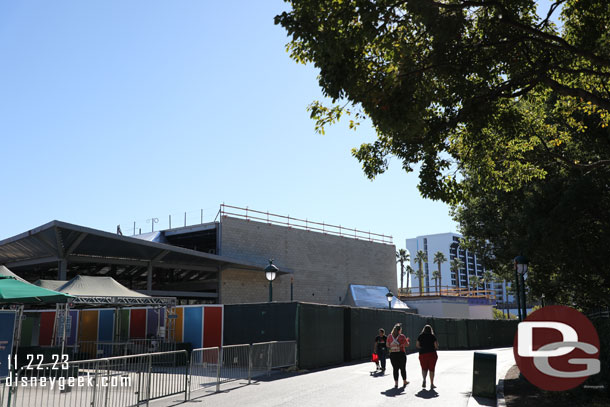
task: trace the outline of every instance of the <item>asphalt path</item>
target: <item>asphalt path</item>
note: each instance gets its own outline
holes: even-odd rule
[[[251,407],[336,406],[364,406],[368,407],[379,406],[407,406],[411,407],[424,406],[431,407],[436,406],[469,407],[479,404],[471,395],[474,351],[440,351],[436,368],[435,389],[430,391],[429,380],[426,388],[422,388],[422,376],[417,353],[407,356],[407,378],[410,383],[404,388],[394,389],[390,360],[387,361],[387,370],[383,376],[375,372],[375,365],[371,362],[361,363],[308,372],[298,372],[273,376],[267,380],[254,381],[249,386],[245,380],[222,385],[219,393],[205,392],[193,393],[191,400],[181,405],[226,407],[245,406]],[[482,352],[496,353],[498,357],[496,380],[503,378],[506,372],[514,363],[512,348],[503,348],[477,351]],[[176,405],[185,399],[174,396],[150,403],[151,407],[163,407]],[[403,384],[400,377],[399,384]]]

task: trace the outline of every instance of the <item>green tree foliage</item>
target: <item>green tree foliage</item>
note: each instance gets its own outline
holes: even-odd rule
[[[353,128],[364,118],[369,118],[377,133],[377,140],[352,150],[370,179],[386,170],[389,156],[398,157],[407,173],[419,165],[419,188],[423,196],[450,203],[466,237],[487,261],[487,267],[510,279],[512,257],[522,254],[531,260],[528,282],[534,296],[544,292],[551,301],[589,307],[610,302],[610,270],[607,260],[607,243],[610,239],[610,112],[610,3],[602,0],[557,0],[538,15],[535,0],[287,0],[292,9],[276,17],[276,22],[285,28],[292,39],[287,48],[295,61],[313,64],[320,70],[319,83],[324,94],[332,101],[330,107],[314,101],[309,109],[318,131],[347,114]]]

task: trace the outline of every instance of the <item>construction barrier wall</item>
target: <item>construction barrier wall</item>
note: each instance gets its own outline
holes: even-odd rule
[[[224,345],[248,344],[271,341],[271,340],[284,341],[297,340],[297,309],[298,303],[294,302],[290,303],[264,303],[246,304],[224,305]]]
[[[411,353],[416,351],[415,342],[426,323],[433,327],[441,350],[494,348],[512,346],[513,340],[517,327],[517,321],[472,320],[426,317],[402,311],[290,302],[292,303],[274,303],[225,305],[224,340],[225,345],[244,343],[263,342],[277,340],[298,340],[298,363],[300,368],[309,369],[339,364],[344,362],[371,358],[375,336],[382,327],[388,335],[396,322],[402,323],[404,333],[412,340],[407,352]]]

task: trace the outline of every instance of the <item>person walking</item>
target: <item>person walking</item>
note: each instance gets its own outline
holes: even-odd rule
[[[436,350],[438,349],[438,342],[431,325],[425,325],[416,342],[416,347],[419,351],[419,358],[422,371],[423,380],[422,387],[426,388],[426,379],[429,371],[430,376],[430,388],[433,389],[437,386],[434,385],[435,368],[438,358]]]
[[[378,362],[381,366],[381,373],[385,372],[386,368],[386,353],[387,348],[386,345],[387,337],[383,328],[379,328],[379,335],[375,337],[374,347],[374,351],[378,356]]]
[[[393,328],[391,333],[388,337],[386,342],[390,352],[390,359],[393,369],[393,375],[396,389],[398,386],[398,378],[399,370],[403,380],[403,388],[408,384],[406,370],[406,346],[409,346],[410,340],[402,332],[402,327],[400,323],[397,323]]]

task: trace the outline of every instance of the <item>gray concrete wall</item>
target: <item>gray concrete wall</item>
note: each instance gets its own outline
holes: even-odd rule
[[[220,255],[265,266],[270,258],[274,259],[274,265],[292,274],[280,275],[273,283],[273,301],[290,301],[290,276],[294,278],[294,300],[334,305],[342,304],[349,284],[379,285],[389,287],[393,292],[397,291],[395,257],[395,246],[292,228],[228,217],[221,219],[220,242]],[[223,271],[221,277],[221,303],[228,304],[268,301],[268,283],[263,273],[229,269]]]

